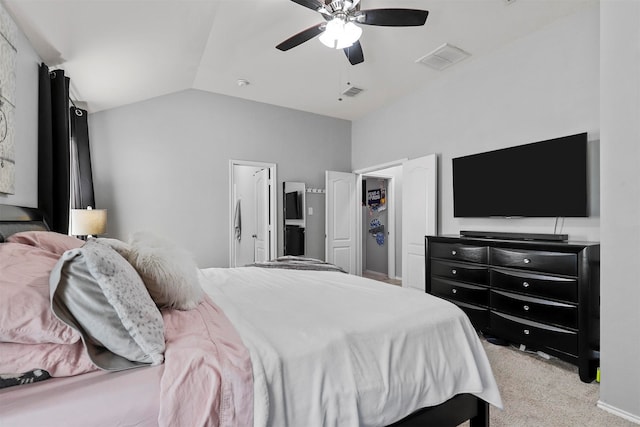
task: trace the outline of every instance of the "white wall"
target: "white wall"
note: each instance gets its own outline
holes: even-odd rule
[[[229,216],[228,209],[229,191],[229,159],[277,163],[278,203],[282,200],[282,181],[302,181],[313,187],[324,188],[324,170],[350,171],[350,122],[327,117],[195,90],[188,90],[123,107],[91,114],[89,120],[96,204],[99,208],[108,208],[108,236],[126,240],[131,233],[140,230],[148,230],[165,236],[193,253],[200,267],[228,266]],[[278,204],[279,249],[281,254],[282,230],[282,211]],[[324,232],[317,236],[307,236],[309,241],[324,242]]]
[[[483,58],[470,58],[441,73],[441,77],[428,86],[397,102],[354,122],[352,133],[352,167],[358,169],[404,157],[414,158],[433,153],[439,154],[439,233],[456,234],[461,230],[518,231],[553,233],[555,218],[529,219],[495,219],[453,218],[451,159],[455,157],[587,131],[596,155],[599,136],[599,15],[597,5],[575,15],[562,19]],[[591,218],[567,218],[562,231],[575,240],[600,240],[598,209]],[[598,198],[598,161],[594,159],[595,200]],[[438,73],[425,67],[425,73]]]
[[[601,405],[619,414],[626,415],[640,424],[640,339],[637,332],[640,321],[640,271],[637,267],[640,251],[640,181],[638,168],[640,156],[640,4],[637,0],[601,1],[601,160],[602,169],[601,322],[601,366],[602,372],[601,395]]]
[[[15,126],[15,195],[0,194],[0,203],[13,205],[33,207],[37,207],[37,184],[38,122],[38,67],[41,61],[20,29],[18,29],[17,34],[16,95]]]

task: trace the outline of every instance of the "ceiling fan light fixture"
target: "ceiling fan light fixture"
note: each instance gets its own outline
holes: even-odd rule
[[[343,49],[349,47],[359,40],[362,33],[362,29],[353,23],[339,18],[334,18],[326,24],[326,29],[318,39],[327,47],[337,49]]]

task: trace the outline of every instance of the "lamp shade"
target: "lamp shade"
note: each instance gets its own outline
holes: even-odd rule
[[[107,215],[107,211],[104,209],[93,209],[89,208],[87,209],[71,209],[71,235],[80,236],[98,235],[106,233]]]

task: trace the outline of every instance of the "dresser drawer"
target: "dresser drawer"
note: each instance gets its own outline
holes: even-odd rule
[[[522,272],[505,271],[497,269],[491,269],[490,274],[490,282],[492,287],[513,291],[524,292],[528,294],[573,302],[578,302],[578,288],[576,279],[558,277]]]
[[[577,306],[542,299],[509,293],[501,291],[491,290],[490,297],[490,305],[492,309],[503,312],[543,322],[576,329],[578,325]]]
[[[479,307],[464,303],[456,302],[456,305],[463,310],[471,322],[475,329],[479,330],[483,330],[488,327],[489,319],[489,309],[487,308]]]
[[[489,270],[485,267],[454,263],[450,262],[439,261],[431,260],[431,275],[438,276],[463,281],[481,284],[488,284],[489,274]]]
[[[470,262],[486,264],[488,259],[488,248],[483,246],[475,246],[452,243],[448,243],[432,242],[430,247],[431,257]]]
[[[578,343],[577,333],[575,332],[508,315],[491,311],[490,316],[490,324],[491,332],[517,343],[529,345],[540,348],[548,347],[572,355],[576,355]]]
[[[577,255],[570,253],[517,250],[498,248],[490,248],[490,257],[492,265],[514,268],[546,272],[556,274],[575,276],[577,275]]]
[[[487,306],[489,301],[489,292],[488,288],[439,278],[434,278],[431,285],[431,293],[434,295],[457,301]]]

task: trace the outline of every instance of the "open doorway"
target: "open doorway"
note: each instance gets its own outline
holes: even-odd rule
[[[276,200],[276,165],[272,163],[230,160],[229,215],[229,267],[236,267],[267,260],[275,257],[278,231],[276,220],[277,205]]]
[[[393,218],[388,220],[389,224],[387,237],[389,244],[388,258],[393,257],[395,261],[389,262],[389,274],[400,279],[402,286],[425,292],[425,250],[424,239],[426,235],[437,235],[437,179],[438,171],[436,154],[432,154],[410,160],[405,159],[348,173],[332,171],[326,171],[325,242],[325,261],[338,265],[351,274],[362,275],[363,269],[362,247],[363,221],[359,211],[362,201],[362,176],[373,175],[381,175],[389,180],[387,195],[389,205],[388,209]],[[385,176],[389,169],[399,166],[402,172],[395,177]]]
[[[355,171],[358,177],[359,200],[361,201],[361,213],[358,227],[360,231],[359,248],[359,263],[361,267],[361,275],[397,284],[401,283],[400,271],[401,261],[401,223],[395,220],[400,217],[402,177],[402,165],[403,159],[395,162]]]
[[[362,266],[363,276],[385,279],[390,278],[390,268],[388,256],[389,252],[389,244],[388,240],[389,230],[389,217],[387,197],[389,186],[389,179],[381,177],[363,176],[362,183],[362,205],[361,209],[362,219]]]

